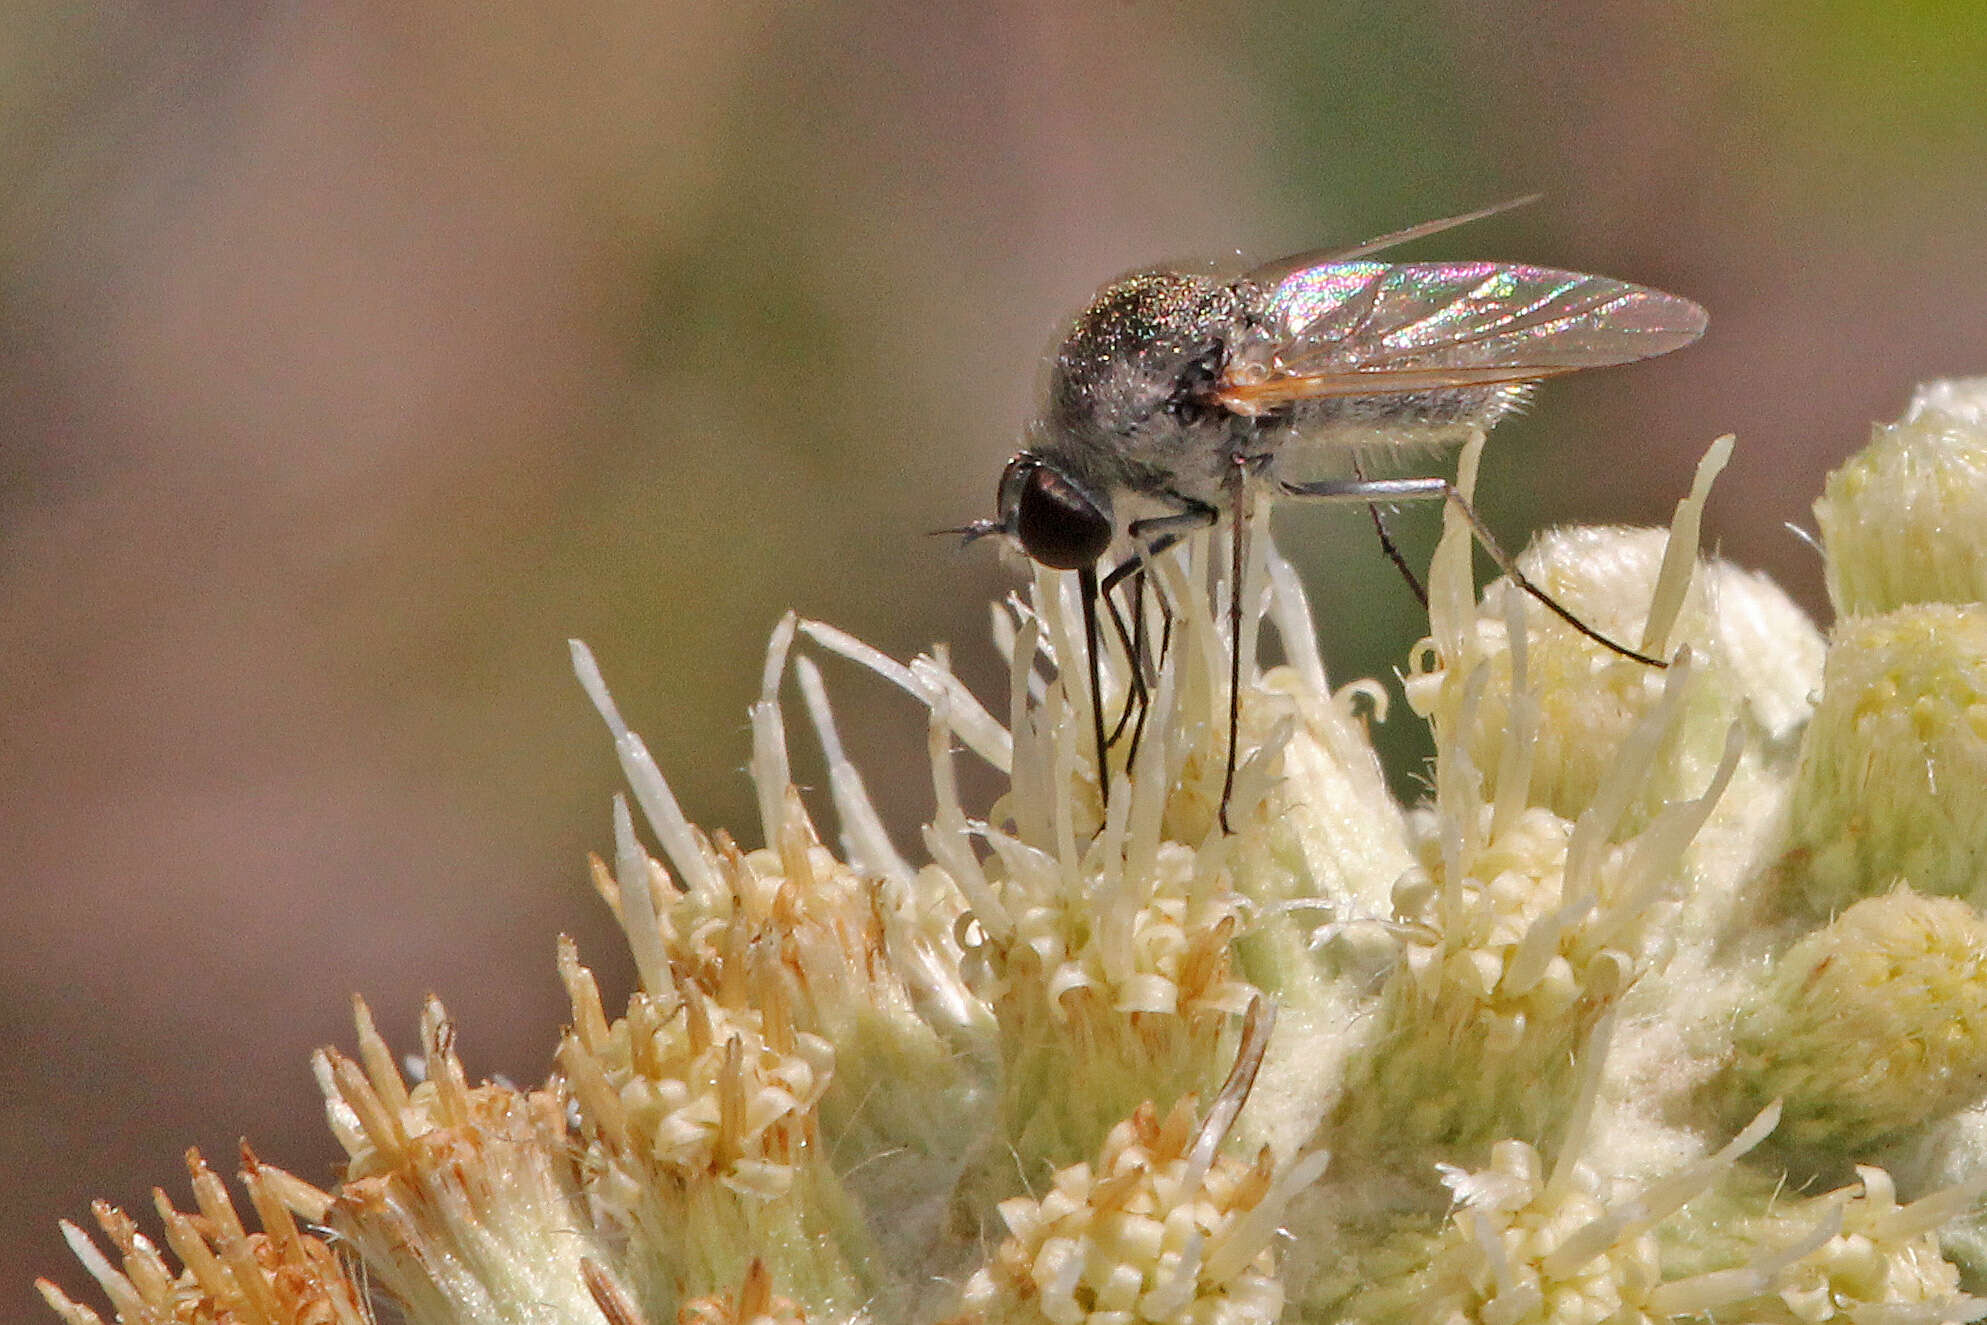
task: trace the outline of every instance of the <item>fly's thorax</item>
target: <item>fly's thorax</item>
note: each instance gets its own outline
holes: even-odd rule
[[[1249,327],[1249,312],[1236,288],[1204,276],[1174,272],[1147,272],[1110,285],[1078,316],[1057,351],[1050,369],[1046,406],[1036,449],[1045,459],[1086,489],[1097,493],[1178,491],[1195,497],[1212,482],[1216,489],[1234,418],[1207,399],[1226,364],[1231,343]]]

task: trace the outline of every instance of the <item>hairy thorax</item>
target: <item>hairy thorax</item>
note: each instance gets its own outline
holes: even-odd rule
[[[1107,510],[1114,498],[1131,497],[1142,510],[1226,506],[1238,463],[1250,478],[1297,480],[1344,472],[1360,450],[1451,445],[1508,410],[1523,393],[1515,388],[1452,388],[1391,395],[1327,397],[1251,414],[1234,411],[1215,399],[1215,387],[1232,367],[1260,357],[1268,367],[1275,348],[1262,316],[1263,291],[1248,281],[1225,282],[1189,273],[1155,271],[1136,275],[1108,287],[1079,315],[1061,344],[1050,371],[1047,407],[1032,450]]]

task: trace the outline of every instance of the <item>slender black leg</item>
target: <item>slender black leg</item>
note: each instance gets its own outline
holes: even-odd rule
[[[1214,507],[1182,495],[1169,493],[1169,499],[1180,503],[1183,509],[1177,513],[1133,521],[1126,530],[1135,544],[1140,545],[1140,559],[1155,556],[1174,545],[1185,534],[1212,526],[1220,514]]]
[[[1247,469],[1244,457],[1236,456],[1230,482],[1230,516],[1232,523],[1229,619],[1231,652],[1227,749],[1224,779],[1218,818],[1225,835],[1233,833],[1228,814],[1235,779],[1238,749],[1240,700],[1243,579],[1245,567],[1245,543],[1248,514],[1245,508]]]
[[[1100,588],[1101,598],[1127,660],[1129,676],[1124,708],[1108,739],[1114,747],[1133,718],[1134,709],[1141,711],[1148,699],[1147,682],[1144,673],[1145,628],[1142,616],[1145,579],[1142,562],[1135,561],[1126,564],[1137,567],[1132,576],[1133,596],[1131,607],[1134,622],[1128,630],[1112,592],[1122,578],[1116,570],[1106,576]]]
[[[1185,508],[1174,514],[1134,521],[1127,530],[1138,551],[1105,576],[1100,591],[1126,653],[1131,675],[1125,707],[1105,743],[1115,746],[1129,721],[1133,733],[1125,756],[1128,769],[1136,760],[1150,708],[1150,692],[1169,649],[1173,620],[1171,606],[1163,592],[1154,596],[1162,619],[1157,655],[1150,653],[1144,606],[1148,562],[1173,546],[1189,532],[1210,527],[1219,517],[1215,507],[1177,494],[1171,496]],[[1128,633],[1111,594],[1129,577],[1132,581],[1133,626]]]
[[[1585,637],[1619,655],[1655,668],[1667,668],[1668,662],[1620,645],[1592,628],[1528,579],[1498,544],[1476,511],[1455,486],[1445,478],[1417,478],[1409,479],[1344,479],[1302,483],[1280,483],[1281,490],[1290,495],[1318,500],[1355,501],[1446,500],[1454,504],[1470,526],[1475,537],[1501,571],[1523,591]]]
[[[1133,664],[1141,679],[1149,682],[1151,678],[1145,674],[1152,663],[1148,653],[1148,628],[1145,612],[1145,597],[1147,586],[1147,577],[1143,563],[1133,577],[1132,601],[1134,657]]]
[[[1147,658],[1147,629],[1144,613],[1146,576],[1142,568],[1134,581],[1134,596],[1140,657],[1137,666],[1141,674],[1148,665],[1152,668],[1152,676],[1142,679],[1140,708],[1133,730],[1127,753],[1127,767],[1135,764],[1150,708],[1150,686],[1157,683],[1158,668],[1163,665],[1166,638],[1170,630],[1171,616],[1163,595],[1156,596],[1163,618],[1162,641],[1157,661]]]
[[[1078,569],[1080,595],[1082,602],[1097,771],[1102,808],[1107,812],[1110,781],[1102,704],[1101,684],[1100,645],[1097,611],[1099,588],[1094,565]]]
[[[1163,593],[1155,596],[1162,617],[1162,634],[1156,661],[1146,653],[1145,636],[1146,628],[1142,606],[1147,566],[1153,558],[1171,548],[1189,532],[1212,526],[1218,518],[1216,508],[1175,494],[1174,500],[1189,504],[1187,509],[1175,514],[1132,522],[1127,531],[1134,543],[1140,545],[1134,555],[1108,573],[1100,584],[1107,605],[1111,605],[1111,593],[1128,577],[1134,577],[1134,637],[1129,639],[1113,605],[1113,618],[1121,641],[1136,660],[1152,663],[1155,675],[1145,677],[1148,687],[1156,678],[1156,667],[1163,663],[1170,640],[1171,608]],[[1122,718],[1111,738],[1114,744],[1123,725]]]
[[[1407,583],[1420,606],[1425,609],[1430,605],[1426,590],[1391,536],[1382,507],[1376,502],[1367,502],[1367,508],[1384,553]],[[1367,477],[1356,456],[1353,461],[1354,474],[1361,481],[1365,481]]]

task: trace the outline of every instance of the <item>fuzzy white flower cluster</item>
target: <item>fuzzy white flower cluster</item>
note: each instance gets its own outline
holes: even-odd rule
[[[1817,510],[1838,621],[1826,640],[1770,582],[1696,553],[1701,506],[1730,444],[1714,446],[1669,532],[1582,528],[1545,535],[1520,560],[1525,573],[1597,630],[1673,661],[1659,670],[1600,649],[1501,581],[1476,594],[1467,524],[1451,518],[1430,574],[1431,630],[1405,680],[1405,703],[1434,729],[1433,795],[1411,807],[1390,796],[1363,723],[1389,706],[1377,683],[1328,686],[1302,592],[1260,527],[1239,587],[1219,546],[1193,539],[1160,559],[1091,696],[1075,585],[1047,571],[993,614],[1011,693],[989,711],[935,653],[903,665],[820,623],[782,622],[751,717],[760,847],[693,828],[582,647],[574,655],[662,861],[617,800],[613,860],[593,873],[629,940],[640,988],[612,1011],[570,942],[558,954],[573,1013],[549,1079],[535,1088],[467,1083],[442,1008],[425,1013],[421,1070],[411,1084],[361,1007],[357,1057],[325,1052],[318,1073],[350,1168],[329,1192],[247,1159],[253,1234],[196,1158],[197,1216],[160,1204],[173,1261],[117,1210],[97,1211],[119,1261],[69,1230],[121,1322],[362,1322],[377,1291],[409,1322],[649,1325],[871,1320],[881,1325],[1266,1325],[1270,1322],[1948,1322],[1986,1318],[1987,1239],[1976,1211],[1987,1173],[1987,381],[1937,384],[1832,478]],[[937,810],[915,853],[892,841],[839,740],[817,658],[852,660],[906,690],[925,711]],[[791,780],[785,703],[796,689],[827,759],[837,843],[828,846]],[[1228,745],[1228,594],[1242,594],[1240,758],[1225,833],[1219,815]],[[994,768],[1005,791],[981,814],[958,794],[961,756]],[[1097,768],[1091,705],[1125,727]],[[101,1317],[43,1285],[69,1325]]]

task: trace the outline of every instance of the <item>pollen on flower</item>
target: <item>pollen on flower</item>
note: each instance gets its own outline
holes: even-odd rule
[[[1565,1174],[1551,1174],[1537,1151],[1523,1141],[1505,1140],[1491,1147],[1489,1167],[1476,1171],[1448,1170],[1443,1177],[1456,1199],[1452,1217],[1425,1257],[1425,1267],[1412,1281],[1413,1306],[1402,1296],[1409,1283],[1378,1284],[1349,1303],[1352,1319],[1413,1318],[1450,1325],[1492,1320],[1517,1325],[1564,1321],[1647,1320],[1646,1297],[1661,1281],[1659,1248],[1646,1220],[1615,1219],[1607,1183],[1585,1166],[1574,1165]]]
[[[522,1092],[500,1083],[470,1087],[455,1051],[452,1025],[438,1002],[429,1001],[422,1018],[423,1080],[409,1086],[362,1002],[355,1002],[359,1036],[359,1059],[324,1050],[315,1063],[332,1130],[350,1157],[345,1177],[323,1218],[363,1258],[371,1274],[422,1320],[478,1319],[501,1314],[503,1303],[532,1300],[584,1320],[593,1303],[583,1262],[605,1255],[585,1210],[567,1134],[564,1102],[553,1089]]]
[[[1717,1151],[1646,1184],[1606,1178],[1582,1161],[1548,1163],[1527,1143],[1509,1139],[1493,1147],[1488,1168],[1445,1172],[1456,1206],[1413,1275],[1363,1287],[1346,1304],[1345,1319],[1541,1325],[1580,1321],[1651,1324],[1685,1318],[1781,1322],[1892,1320],[1969,1321],[1987,1308],[1959,1291],[1957,1272],[1938,1253],[1928,1234],[1978,1193],[1954,1188],[1901,1207],[1881,1170],[1864,1169],[1862,1186],[1815,1198],[1758,1205],[1759,1178],[1738,1166],[1775,1124],[1771,1108]]]
[[[1253,1015],[1234,1070],[1204,1120],[1196,1118],[1193,1098],[1183,1099],[1162,1116],[1149,1101],[1108,1132],[1095,1164],[1079,1163],[1058,1170],[1043,1197],[1014,1196],[999,1207],[1009,1235],[964,1286],[961,1320],[983,1325],[1048,1321],[1060,1325],[1145,1321],[1160,1325],[1268,1325],[1283,1311],[1283,1291],[1271,1246],[1286,1201],[1313,1181],[1326,1162],[1322,1153],[1305,1157],[1280,1175],[1268,1146],[1249,1160],[1217,1153],[1253,1082],[1268,1035],[1267,1017]]]
[[[561,963],[574,1004],[575,1027],[560,1048],[559,1062],[580,1105],[596,1161],[640,1168],[651,1178],[674,1186],[706,1178],[745,1194],[769,1197],[786,1194],[795,1180],[797,1166],[815,1138],[813,1109],[832,1074],[832,1046],[756,1009],[727,1007],[686,981],[673,996],[634,995],[624,1016],[608,1026],[592,981],[583,977],[570,944],[562,950]]]
[[[1350,1062],[1336,1111],[1321,1136],[1337,1150],[1427,1167],[1429,1153],[1464,1157],[1498,1136],[1550,1134],[1568,1119],[1587,1039],[1652,960],[1651,925],[1678,890],[1692,839],[1708,820],[1737,767],[1743,745],[1736,723],[1725,735],[1721,757],[1689,796],[1647,805],[1647,786],[1676,743],[1699,685],[1695,656],[1684,653],[1661,677],[1656,699],[1630,707],[1634,717],[1573,820],[1527,802],[1532,761],[1550,755],[1534,746],[1531,727],[1552,706],[1542,695],[1565,678],[1535,679],[1527,636],[1515,628],[1498,648],[1499,669],[1482,660],[1424,696],[1437,706],[1436,808],[1420,817],[1422,868],[1395,887],[1394,913],[1400,958],[1383,985],[1372,1033]],[[1509,730],[1497,744],[1498,779],[1493,785],[1471,756],[1477,710],[1495,694]],[[1483,653],[1464,647],[1450,671]],[[1447,1088],[1458,1077],[1471,1083],[1465,1092]]]
[[[373,1315],[344,1261],[325,1240],[299,1226],[298,1219],[321,1221],[333,1198],[299,1179],[263,1163],[243,1147],[241,1179],[263,1230],[251,1233],[235,1209],[223,1183],[195,1150],[186,1155],[198,1211],[178,1211],[162,1190],[154,1190],[155,1206],[165,1229],[166,1243],[183,1267],[176,1273],[167,1257],[124,1212],[100,1200],[92,1207],[101,1230],[121,1255],[122,1265],[114,1265],[79,1227],[65,1222],[62,1227],[69,1244],[111,1301],[121,1322],[278,1321],[328,1325],[371,1325]],[[101,1325],[100,1315],[69,1298],[50,1281],[36,1283],[48,1304],[70,1325]]]
[[[772,1278],[763,1260],[755,1258],[734,1291],[727,1293],[710,1293],[687,1301],[679,1310],[676,1325],[803,1325],[809,1317],[799,1304],[773,1292]]]
[[[1193,1137],[1191,1101],[1184,1101],[1162,1118],[1147,1104],[1108,1135],[1096,1165],[1076,1164],[1055,1173],[1051,1191],[1039,1200],[1017,1196],[1000,1207],[1009,1232],[989,1268],[977,1272],[966,1288],[965,1305],[975,1318],[990,1322],[1046,1320],[1064,1325],[1092,1319],[1203,1322],[1220,1325],[1275,1321],[1283,1301],[1267,1247],[1239,1257],[1230,1246],[1233,1230],[1270,1190],[1274,1176],[1267,1148],[1251,1164],[1223,1156],[1203,1175],[1193,1175],[1188,1150]]]
[[[1671,804],[1639,835],[1611,842],[1616,823],[1604,814],[1570,823],[1542,808],[1512,810],[1500,825],[1497,807],[1482,804],[1465,822],[1437,825],[1426,845],[1426,872],[1402,881],[1395,909],[1400,959],[1383,986],[1369,1041],[1350,1061],[1339,1105],[1321,1136],[1337,1149],[1426,1165],[1429,1155],[1464,1155],[1498,1135],[1551,1133],[1567,1121],[1590,1036],[1651,963],[1651,925],[1664,895],[1675,890],[1684,850],[1721,795],[1737,758],[1735,742],[1698,797]],[[1629,786],[1642,774],[1632,750],[1655,748],[1674,705],[1650,714],[1616,773]],[[1602,797],[1619,810],[1626,794]],[[1680,670],[1671,685],[1688,685],[1687,672]],[[1458,1078],[1470,1082],[1468,1091],[1447,1086]]]
[[[887,877],[861,877],[820,844],[797,794],[789,786],[779,847],[743,852],[723,833],[709,847],[709,862],[723,890],[710,894],[676,889],[666,870],[637,847],[626,808],[616,803],[619,877],[596,857],[593,880],[627,931],[648,994],[704,1008],[685,1023],[693,1029],[709,1023],[719,1042],[729,1034],[717,1024],[742,1018],[794,1048],[820,1066],[819,1080],[799,1097],[801,1119],[818,1107],[833,1129],[861,1128],[878,1124],[880,1071],[898,1087],[915,1083],[941,1098],[958,1087],[951,1057],[984,1035],[985,1012],[945,969],[958,963],[951,931],[962,905],[952,889],[928,888],[919,911],[910,889]],[[859,1048],[851,1082],[836,1082],[826,1047],[830,1042]],[[561,957],[576,1001],[594,997],[570,951]]]
[[[1737,1222],[1731,1232],[1757,1248],[1752,1265],[1740,1270],[1705,1274],[1693,1282],[1671,1286],[1662,1303],[1673,1310],[1744,1320],[1811,1322],[1913,1321],[1968,1322],[1987,1318],[1987,1300],[1963,1291],[1959,1271],[1942,1253],[1938,1231],[1979,1201],[1987,1184],[1979,1180],[1929,1193],[1907,1204],[1899,1201],[1890,1174],[1876,1166],[1857,1166],[1858,1183],[1811,1199],[1777,1202],[1764,1214]],[[1738,1291],[1757,1285],[1751,1300],[1732,1301]],[[1713,1297],[1726,1298],[1722,1312]]]
[[[1094,1150],[1099,1138],[1140,1101],[1207,1092],[1238,1017],[1260,991],[1236,969],[1236,946],[1253,907],[1292,878],[1291,858],[1309,850],[1322,869],[1390,850],[1384,833],[1328,845],[1296,819],[1274,849],[1250,835],[1229,838],[1216,819],[1226,746],[1227,637],[1218,613],[1190,591],[1207,551],[1197,547],[1187,568],[1170,559],[1152,570],[1173,607],[1163,621],[1155,598],[1141,600],[1146,639],[1168,638],[1167,661],[1139,698],[1133,668],[1150,665],[1106,641],[1100,667],[1107,710],[1143,705],[1106,774],[1116,788],[1106,815],[1097,792],[1086,691],[1071,692],[1070,659],[1084,657],[1079,604],[1062,579],[1039,571],[1033,593],[996,611],[996,636],[1011,668],[1009,723],[996,728],[935,655],[898,665],[817,622],[800,627],[812,640],[893,680],[927,705],[939,812],[926,842],[972,910],[964,968],[998,1031],[1003,1142],[1026,1173],[1067,1164]],[[1289,802],[1278,759],[1300,741],[1309,766],[1348,797],[1366,796],[1397,818],[1371,753],[1326,689],[1307,632],[1293,649],[1316,691],[1292,670],[1272,689],[1251,664],[1232,818],[1266,824]],[[971,820],[957,804],[954,743],[961,743],[1008,775],[1010,788],[987,821]],[[1244,653],[1252,653],[1264,614],[1295,595],[1295,582],[1262,537],[1256,544]],[[1304,926],[1279,915],[1262,927],[1260,949],[1302,954]],[[1329,740],[1357,753],[1347,766],[1336,762]]]
[[[1432,1180],[1425,1157],[1475,1145],[1515,1127],[1527,1130],[1558,1122],[1581,1045],[1594,1025],[1623,989],[1634,968],[1629,953],[1582,941],[1579,923],[1565,923],[1561,869],[1569,826],[1544,811],[1531,811],[1468,857],[1467,875],[1448,888],[1426,874],[1403,883],[1395,906],[1400,958],[1385,982],[1367,1043],[1351,1058],[1338,1106],[1321,1135],[1341,1152],[1406,1158]],[[1440,1083],[1460,1076],[1473,1084],[1466,1093],[1442,1088]]]
[[[851,1214],[821,1145],[818,1105],[833,1076],[834,1054],[826,1039],[795,1029],[777,995],[752,1004],[752,992],[767,993],[767,976],[751,972],[751,954],[740,954],[748,969],[714,994],[686,975],[659,992],[637,990],[622,1015],[609,1021],[593,979],[568,941],[561,946],[560,967],[573,1003],[573,1023],[557,1056],[574,1109],[577,1165],[594,1219],[613,1242],[639,1251],[629,1259],[635,1298],[673,1316],[690,1298],[738,1281],[757,1254],[780,1287],[819,1309],[849,1309],[871,1292],[864,1265],[869,1235]]]
[[[1238,590],[1225,526],[1151,554],[1118,581],[1091,666],[1077,584],[1046,570],[992,613],[1009,693],[989,707],[961,682],[944,647],[901,663],[824,624],[787,617],[773,632],[750,719],[758,841],[694,827],[582,645],[572,655],[627,778],[593,882],[626,936],[636,988],[611,1010],[572,942],[558,949],[572,1020],[542,1086],[470,1085],[439,1004],[424,1009],[418,1066],[401,1068],[360,1004],[357,1051],[316,1060],[347,1173],[328,1194],[249,1161],[262,1235],[243,1232],[212,1175],[196,1172],[197,1216],[161,1209],[178,1271],[117,1212],[98,1212],[121,1265],[73,1230],[76,1249],[127,1325],[245,1320],[364,1325],[358,1275],[414,1325],[523,1321],[562,1325],[1244,1324],[1419,1321],[1455,1325],[1651,1325],[1683,1319],[1917,1325],[1982,1318],[1987,1241],[1973,1212],[1987,1186],[1987,942],[1980,843],[1987,840],[1987,606],[1921,602],[1842,620],[1829,646],[1777,588],[1696,552],[1717,444],[1668,531],[1558,530],[1515,564],[1590,626],[1669,665],[1627,660],[1558,622],[1507,578],[1477,595],[1467,519],[1452,504],[1428,582],[1431,630],[1404,691],[1436,739],[1427,795],[1408,808],[1392,797],[1365,729],[1389,709],[1379,681],[1328,684],[1298,578],[1253,519]],[[894,840],[837,730],[823,668],[853,660],[921,706],[936,810],[914,843]],[[1961,454],[1919,458],[1910,539],[1937,584],[1966,578],[1979,520],[1931,518],[1982,499]],[[1823,519],[1833,559],[1865,543],[1887,471],[1880,456]],[[1987,387],[1926,390],[1914,417],[1947,443],[1987,419]],[[804,797],[788,752],[794,690],[827,772]],[[992,769],[999,792],[983,807],[961,795],[960,759]],[[1240,708],[1225,815],[1232,671]],[[44,1287],[68,1325],[99,1317]]]

